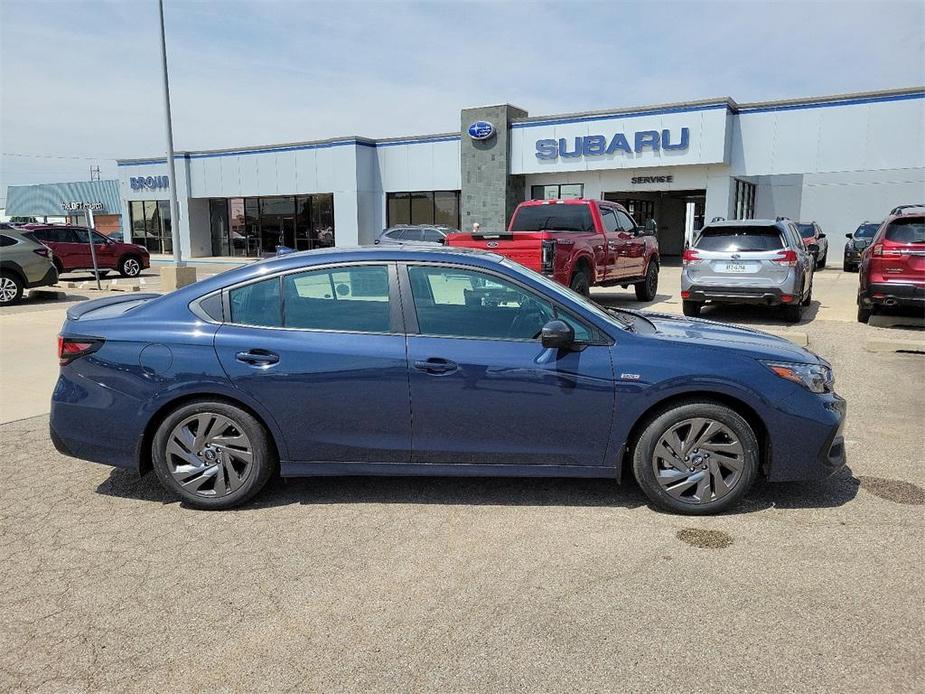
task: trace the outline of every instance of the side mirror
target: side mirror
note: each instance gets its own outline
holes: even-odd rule
[[[820,249],[819,245],[814,243],[807,245],[807,250],[811,253],[818,253]]]
[[[646,235],[655,235],[657,232],[657,224],[654,219],[650,219],[646,221],[644,228]]]
[[[546,323],[543,327],[541,333],[541,340],[543,347],[556,349],[569,348],[574,344],[574,329],[562,320],[553,320]]]
[[[846,238],[851,239],[853,238],[853,234],[849,233],[848,232],[845,236]]]
[[[818,236],[819,239],[826,238],[826,234],[824,233],[820,233]]]

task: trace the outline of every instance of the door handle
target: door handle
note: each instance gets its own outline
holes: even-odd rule
[[[254,349],[237,353],[235,358],[239,361],[252,366],[256,366],[267,367],[278,363],[280,359],[278,355],[267,350],[259,349]]]
[[[456,363],[445,359],[435,358],[424,360],[418,360],[414,362],[414,368],[428,373],[439,374],[449,373],[457,370],[458,366]]]

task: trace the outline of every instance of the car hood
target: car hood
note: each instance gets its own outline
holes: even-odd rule
[[[787,339],[756,330],[711,321],[668,314],[646,312],[641,314],[655,325],[657,332],[655,338],[715,348],[734,350],[756,358],[805,363],[824,363],[821,359],[812,352],[795,344]]]

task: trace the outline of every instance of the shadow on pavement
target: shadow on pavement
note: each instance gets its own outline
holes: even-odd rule
[[[244,511],[297,504],[407,503],[449,505],[553,506],[638,508],[649,503],[632,478],[619,486],[609,479],[541,478],[395,477],[347,477],[283,478],[275,477],[255,500],[236,510]],[[729,515],[754,512],[770,508],[796,509],[803,508],[834,508],[849,502],[857,495],[859,483],[847,467],[828,480],[796,483],[759,483]],[[175,503],[179,500],[161,487],[153,473],[140,478],[135,473],[115,468],[107,480],[97,487],[97,494],[164,503]]]

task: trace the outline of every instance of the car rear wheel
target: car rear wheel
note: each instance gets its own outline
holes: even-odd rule
[[[746,420],[727,406],[712,402],[689,402],[673,406],[657,415],[646,425],[633,449],[633,469],[636,480],[653,505],[664,510],[689,515],[703,515],[721,512],[736,504],[748,490],[757,475],[760,459],[757,437]]]
[[[126,256],[119,262],[119,272],[124,277],[134,277],[140,274],[141,270],[141,263],[137,257],[133,256]]]
[[[869,307],[859,306],[857,312],[857,320],[862,323],[867,324],[874,311]]]
[[[3,272],[0,276],[0,305],[9,305],[15,303],[21,299],[23,292],[23,284],[19,277],[10,272]]]
[[[651,301],[655,299],[657,293],[659,269],[657,262],[653,260],[649,264],[644,281],[640,282],[634,284],[635,293],[638,301]]]
[[[239,505],[249,500],[263,488],[277,466],[266,430],[253,416],[237,407],[223,402],[203,401],[182,406],[168,416],[158,428],[152,446],[153,467],[162,485],[175,493],[191,506],[202,509],[224,509]]]
[[[699,317],[704,303],[700,302],[687,300],[683,300],[682,305],[683,315],[690,317]]]
[[[797,323],[801,320],[803,311],[803,306],[802,302],[793,304],[785,305],[783,309],[783,316],[785,321],[789,323]]]
[[[582,269],[575,272],[570,283],[570,288],[578,293],[588,297],[590,294],[590,282],[586,271]]]

